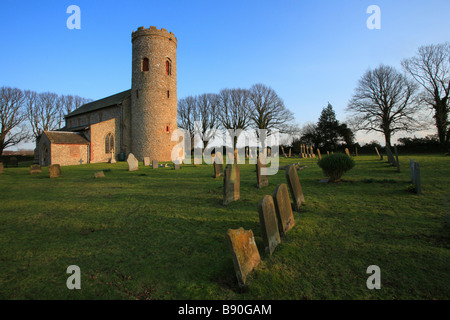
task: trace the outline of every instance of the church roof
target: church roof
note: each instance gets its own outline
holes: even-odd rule
[[[79,134],[74,132],[51,131],[50,131],[45,131],[44,133],[48,138],[52,144],[89,144],[89,141]]]
[[[90,112],[108,107],[113,106],[120,104],[123,100],[131,95],[131,89],[103,98],[83,105],[77,109],[66,115],[66,118],[85,113]]]

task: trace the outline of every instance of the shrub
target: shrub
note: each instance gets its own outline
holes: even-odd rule
[[[353,168],[355,164],[354,160],[349,157],[345,154],[341,153],[335,153],[328,156],[322,157],[322,159],[318,161],[318,164],[321,168],[325,175],[329,177],[329,182],[334,182],[339,180],[343,174]]]

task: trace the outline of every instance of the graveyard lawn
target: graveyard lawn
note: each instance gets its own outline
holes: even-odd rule
[[[286,183],[285,170],[269,178],[269,186],[257,189],[255,164],[240,165],[240,199],[223,206],[223,177],[214,178],[214,170],[212,165],[183,165],[179,171],[168,167],[150,168],[139,165],[139,170],[130,172],[126,162],[111,164],[92,164],[62,167],[62,177],[50,179],[47,168],[31,176],[29,164],[20,164],[18,168],[6,168],[0,178],[0,299],[448,299],[450,295],[449,249],[450,229],[445,223],[450,207],[450,157],[435,155],[399,156],[401,172],[376,155],[355,157],[356,166],[343,176],[343,181],[337,185],[318,182],[325,178],[315,159],[281,158],[280,165],[298,162],[306,168],[298,172],[305,199],[298,212],[294,212],[295,223],[270,257],[264,250],[257,205],[265,195],[272,195],[277,184]],[[239,290],[232,259],[226,240],[227,230],[241,228],[253,231],[262,261],[247,279],[247,290]],[[421,164],[422,194],[418,195],[407,191],[410,182],[409,161],[410,157]],[[378,265],[381,271],[381,290],[370,290],[366,287],[367,267]],[[65,272],[71,264],[81,268],[81,290],[70,290],[65,286],[69,275]],[[104,171],[105,178],[95,179],[94,172]]]

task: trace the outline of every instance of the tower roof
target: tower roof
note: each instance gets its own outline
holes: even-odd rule
[[[108,107],[113,106],[120,104],[123,100],[131,95],[131,89],[125,91],[103,98],[83,105],[65,116],[66,118],[90,112]]]

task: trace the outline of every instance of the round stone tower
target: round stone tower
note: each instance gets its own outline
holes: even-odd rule
[[[177,40],[173,33],[163,29],[159,30],[153,26],[149,28],[140,27],[132,33],[132,75],[131,98],[131,151],[138,160],[142,161],[144,157],[150,157],[150,160],[170,161],[172,149],[178,142],[171,142],[171,135],[177,128],[177,77],[176,58]]]

